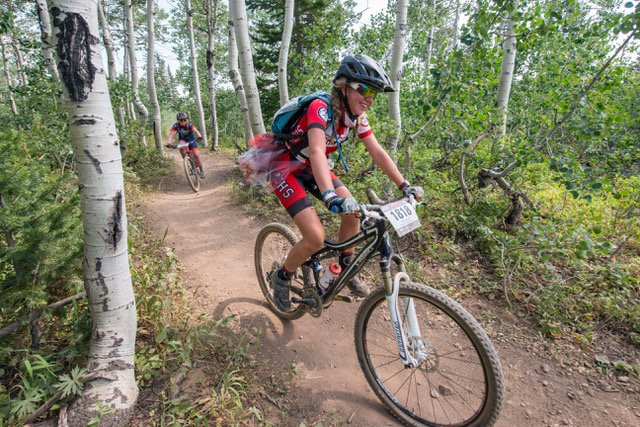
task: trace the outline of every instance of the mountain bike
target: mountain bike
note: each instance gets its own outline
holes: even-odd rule
[[[487,335],[470,313],[448,296],[432,288],[411,281],[402,255],[393,252],[388,230],[393,229],[402,237],[420,226],[416,208],[425,204],[412,198],[404,198],[388,204],[360,204],[361,231],[341,243],[325,239],[324,245],[293,273],[291,292],[292,311],[280,311],[275,304],[269,278],[282,266],[289,251],[299,240],[293,231],[281,223],[270,223],[259,232],[255,247],[255,265],[261,289],[272,310],[281,318],[292,320],[307,314],[318,317],[336,300],[351,301],[351,297],[339,295],[350,280],[377,254],[383,286],[377,287],[362,302],[356,314],[354,336],[357,356],[364,375],[376,395],[395,417],[407,426],[442,426],[491,427],[497,420],[504,402],[504,378],[498,355]],[[326,290],[319,286],[324,264],[329,265],[343,250],[353,246],[358,247],[352,261]]]
[[[186,177],[188,182],[190,186],[194,192],[199,192],[200,186],[201,176],[197,166],[188,142],[183,142],[176,145],[169,146],[172,148],[179,148],[177,149],[185,148],[185,152],[183,158],[183,164]],[[202,140],[199,137],[198,140]]]

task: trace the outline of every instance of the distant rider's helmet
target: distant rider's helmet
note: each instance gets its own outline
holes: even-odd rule
[[[176,118],[177,116],[177,120],[186,119],[188,118],[188,116],[186,112],[178,112]]]
[[[357,54],[355,55],[347,55],[341,62],[333,80],[334,82],[341,77],[345,77],[348,82],[356,82],[372,86],[377,90],[381,92],[396,92],[387,74],[376,60],[365,54]]]

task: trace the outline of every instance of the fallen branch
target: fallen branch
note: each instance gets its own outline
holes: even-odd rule
[[[43,310],[48,309],[55,309],[63,307],[77,300],[82,299],[86,297],[86,293],[82,292],[54,303],[48,305],[41,309],[33,311],[28,318],[23,318],[17,321],[12,324],[0,329],[0,339],[2,339],[9,334],[15,332],[21,328],[24,324],[30,324],[39,318]]]

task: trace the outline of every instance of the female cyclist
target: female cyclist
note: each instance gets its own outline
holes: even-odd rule
[[[325,238],[325,230],[314,209],[308,193],[322,200],[329,209],[342,215],[338,239],[344,240],[356,234],[359,229],[359,219],[354,215],[358,209],[357,203],[348,189],[329,168],[328,155],[339,149],[339,145],[346,140],[349,131],[353,130],[363,143],[373,161],[398,187],[405,194],[411,194],[420,199],[424,194],[422,187],[412,187],[404,178],[387,152],[380,146],[367,121],[365,114],[379,92],[394,92],[393,87],[388,76],[377,61],[366,55],[347,55],[341,62],[333,80],[330,106],[322,99],[314,100],[291,132],[302,137],[288,141],[287,145],[290,149],[285,155],[292,166],[288,171],[277,170],[270,175],[271,185],[279,200],[292,218],[302,234],[302,238],[290,251],[283,266],[272,276],[271,284],[274,289],[274,299],[279,309],[286,311],[291,310],[290,294],[291,275],[309,256],[320,248]],[[357,296],[366,296],[369,292],[368,287],[354,279],[347,286]],[[349,248],[340,255],[339,261],[343,269],[350,263],[354,248]],[[328,108],[332,108],[332,120],[328,112]]]
[[[172,127],[169,134],[166,146],[171,148],[173,138],[176,133],[178,133],[179,142],[185,142],[189,143],[189,148],[192,152],[195,162],[199,169],[201,179],[205,178],[202,162],[199,153],[198,143],[196,142],[202,140],[202,136],[195,126],[191,123],[187,121],[189,116],[184,112],[178,112],[176,117],[178,121]],[[181,147],[180,152],[184,158],[185,153],[185,149]]]

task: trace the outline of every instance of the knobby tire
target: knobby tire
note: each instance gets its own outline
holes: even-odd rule
[[[356,316],[355,333],[355,345],[360,365],[367,380],[377,396],[396,418],[408,426],[427,426],[490,427],[496,423],[504,401],[504,379],[498,356],[489,339],[475,319],[463,308],[449,297],[429,287],[413,283],[401,283],[398,298],[400,316],[409,345],[409,353],[421,352],[423,360],[416,368],[405,368],[399,356],[384,287],[379,287],[363,301]],[[412,341],[409,337],[409,326],[405,309],[409,298],[413,298],[422,339]]]
[[[273,290],[270,284],[270,278],[283,264],[290,250],[299,240],[295,233],[286,226],[279,223],[272,223],[265,226],[260,232],[256,240],[254,255],[255,266],[260,287],[264,296],[275,313],[283,319],[293,320],[302,317],[306,311],[301,305],[292,302],[292,311],[287,312],[278,309],[273,298]],[[301,295],[305,282],[310,283],[310,273],[307,267],[299,267],[293,274],[290,297]]]
[[[194,192],[198,192],[200,188],[200,178],[195,161],[191,156],[185,155],[183,159],[184,169],[188,182],[190,186]]]

